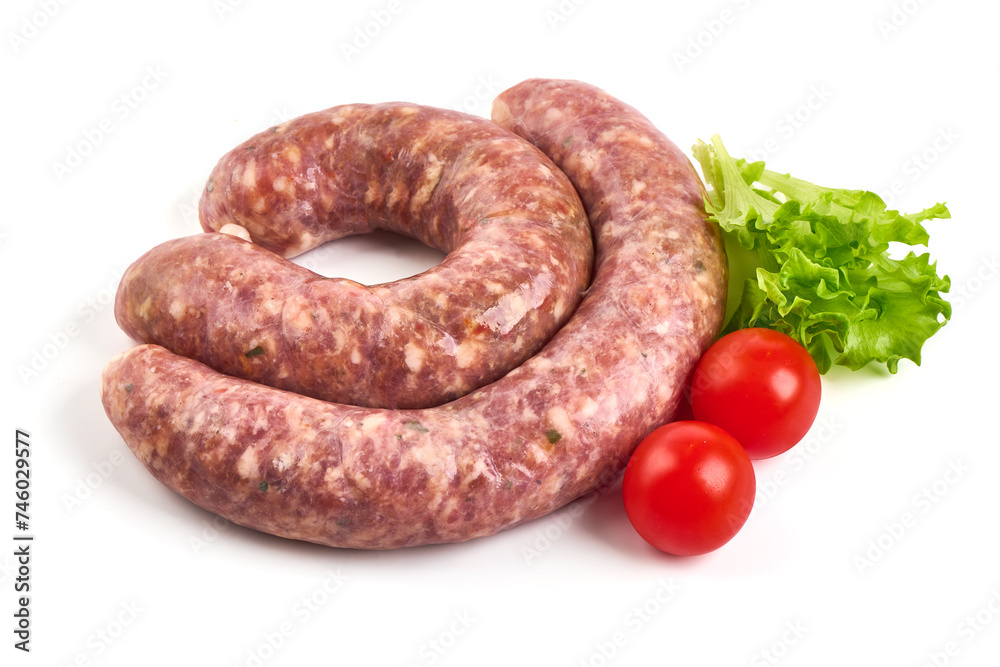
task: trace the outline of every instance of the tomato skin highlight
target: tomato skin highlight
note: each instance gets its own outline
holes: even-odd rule
[[[752,328],[735,331],[718,340],[709,348],[696,367],[691,384],[691,405],[694,418],[720,426],[740,442],[754,460],[768,458],[785,452],[802,439],[811,427],[818,413],[821,394],[820,374],[813,359],[802,345],[784,333],[762,328]]]
[[[623,480],[623,496],[626,512],[632,525],[644,540],[661,551],[680,556],[700,555],[717,549],[732,539],[749,517],[756,492],[755,474],[748,453],[732,436],[719,427],[699,421],[672,422],[653,431],[637,447],[626,468]]]

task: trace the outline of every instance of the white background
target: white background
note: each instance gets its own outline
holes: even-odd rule
[[[0,223],[3,298],[2,430],[7,444],[0,459],[0,663],[41,665],[401,665],[535,664],[556,665],[994,665],[1000,652],[1000,561],[996,364],[998,223],[996,209],[998,5],[990,2],[909,0],[646,2],[599,0],[474,2],[414,0],[343,3],[204,0],[162,3],[7,0],[0,15],[4,143],[0,172],[5,204]],[[523,79],[537,76],[585,79],[643,111],[683,148],[719,132],[733,154],[766,157],[769,167],[827,185],[875,190],[908,212],[946,200],[954,218],[929,223],[932,255],[953,281],[954,320],[926,344],[921,367],[904,360],[896,376],[872,370],[827,374],[820,417],[807,439],[788,455],[757,464],[758,503],[742,533],[718,552],[687,560],[659,555],[632,532],[615,491],[493,537],[468,543],[382,553],[338,550],[273,538],[221,522],[160,486],[131,455],[102,412],[98,377],[105,361],[132,344],[115,324],[110,303],[121,270],[154,244],[199,231],[193,207],[211,167],[229,148],[280,120],[340,103],[402,100],[488,114],[491,97]],[[302,259],[323,272],[374,282],[402,277],[438,262],[439,254],[383,238],[341,242]],[[31,654],[14,650],[14,429],[32,434]]]

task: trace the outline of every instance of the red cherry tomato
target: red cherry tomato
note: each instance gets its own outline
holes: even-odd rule
[[[643,539],[661,551],[682,556],[702,554],[717,549],[730,540],[746,522],[753,504],[756,488],[754,471],[748,454],[735,439],[719,427],[699,421],[680,421],[670,423],[655,430],[642,441],[633,454],[625,470],[623,481],[623,496],[626,512],[632,525]]]
[[[753,460],[767,458],[785,452],[802,439],[813,423],[818,412],[821,393],[820,375],[814,361],[804,347],[786,334],[764,328],[753,328],[735,331],[718,340],[709,348],[696,367],[691,384],[691,404],[694,418],[714,424],[724,429],[740,442]]]

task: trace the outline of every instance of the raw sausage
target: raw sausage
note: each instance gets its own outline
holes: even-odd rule
[[[207,234],[168,241],[148,252],[125,271],[114,309],[121,329],[138,342],[155,343],[226,373],[328,401],[373,407],[412,408],[440,405],[497,379],[538,351],[573,312],[589,282],[594,253],[585,211],[569,180],[540,150],[488,120],[451,111],[400,103],[345,105],[300,117],[253,137],[223,157],[210,175],[199,207],[207,231],[240,224],[258,246],[225,234]],[[347,279],[325,278],[283,259],[338,237],[378,228],[408,235],[449,253],[440,265],[411,278],[368,287]]]
[[[195,503],[242,525],[277,535],[334,546],[380,549],[468,540],[547,514],[593,489],[622,469],[633,449],[646,434],[671,417],[689,371],[717,333],[725,309],[726,263],[719,235],[704,216],[701,182],[683,153],[636,111],[593,86],[573,81],[528,80],[501,94],[494,104],[493,118],[540,146],[573,181],[589,213],[596,250],[594,282],[575,313],[543,350],[501,379],[444,406],[420,410],[385,410],[332,404],[219,374],[206,366],[153,345],[136,346],[110,361],[102,377],[102,397],[106,412],[130,448],[158,480]]]

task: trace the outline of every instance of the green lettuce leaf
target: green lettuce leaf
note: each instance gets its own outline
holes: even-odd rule
[[[922,344],[951,318],[951,306],[940,296],[951,288],[948,276],[939,277],[927,254],[909,253],[900,259],[889,256],[890,243],[927,246],[930,237],[921,222],[951,216],[942,203],[912,215],[886,209],[885,201],[870,191],[829,188],[767,170],[764,163],[731,158],[717,135],[707,144],[700,141],[692,149],[709,187],[705,198],[706,210],[729,238],[757,256],[756,277],[745,280],[741,297],[723,333],[750,327],[766,327],[787,333],[805,346],[824,374],[835,364],[857,370],[871,363],[885,364],[891,373],[896,373],[900,359],[907,358],[919,365]]]

